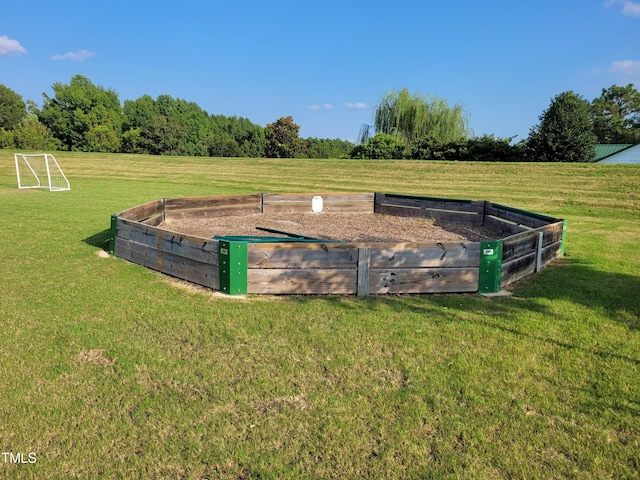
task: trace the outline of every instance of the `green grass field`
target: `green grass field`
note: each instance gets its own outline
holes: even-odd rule
[[[0,151],[0,376],[0,478],[234,478],[417,478],[640,478],[640,166],[377,161],[177,158],[59,152],[56,157],[73,185],[69,193],[17,189],[12,151]],[[569,220],[566,257],[512,287],[513,296],[488,299],[478,295],[355,297],[225,297],[181,283],[117,258],[102,258],[112,213],[161,197],[267,192],[326,192],[330,191],[374,191],[489,200]]]

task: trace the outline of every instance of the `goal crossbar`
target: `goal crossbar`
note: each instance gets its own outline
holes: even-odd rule
[[[70,190],[70,183],[53,155],[44,153],[42,154],[30,154],[14,153],[18,184],[18,188],[22,189],[33,188],[44,188],[53,191],[59,191]]]

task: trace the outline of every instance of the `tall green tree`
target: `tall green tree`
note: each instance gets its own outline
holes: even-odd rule
[[[601,96],[592,101],[592,112],[594,124],[594,130],[599,143],[630,143],[634,144],[640,142],[640,93],[632,83],[624,87],[614,85],[602,91]]]
[[[122,109],[117,93],[113,90],[94,85],[88,78],[81,75],[75,75],[68,84],[56,83],[52,87],[54,94],[53,98],[44,94],[43,108],[39,114],[39,119],[61,143],[63,148],[67,150],[111,152],[119,152],[122,129]]]
[[[60,143],[38,119],[36,114],[29,114],[15,130],[15,146],[22,149],[31,150],[47,150],[52,149],[56,150],[60,148]]]
[[[304,140],[299,138],[299,132],[300,126],[294,122],[292,116],[280,118],[276,121],[267,125],[265,129],[265,156],[269,158],[291,158],[303,156],[306,146]]]
[[[21,96],[4,85],[0,84],[0,128],[9,131],[13,130],[27,117],[26,105]]]
[[[545,162],[591,162],[595,156],[595,146],[597,139],[594,133],[593,121],[589,102],[570,90],[558,95],[553,99],[548,109],[539,117],[540,123],[531,129],[527,142],[527,153],[530,160]]]
[[[376,132],[396,136],[408,147],[413,141],[419,138],[428,137],[440,143],[445,143],[467,138],[469,134],[468,122],[463,109],[461,105],[449,106],[447,101],[436,97],[417,93],[412,96],[406,88],[398,91],[390,91],[384,94],[376,107],[374,125]]]

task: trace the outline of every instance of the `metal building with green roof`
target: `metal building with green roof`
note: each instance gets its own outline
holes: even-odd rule
[[[596,154],[594,159],[594,163],[609,164],[640,164],[640,144],[596,144]]]

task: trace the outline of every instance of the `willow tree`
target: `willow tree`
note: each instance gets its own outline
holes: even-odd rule
[[[377,133],[385,133],[395,136],[403,141],[407,146],[413,141],[420,138],[428,137],[440,143],[447,143],[469,137],[468,121],[461,105],[449,106],[447,101],[434,96],[425,95],[417,93],[412,96],[406,88],[399,91],[390,91],[384,94],[376,107],[374,126]]]

